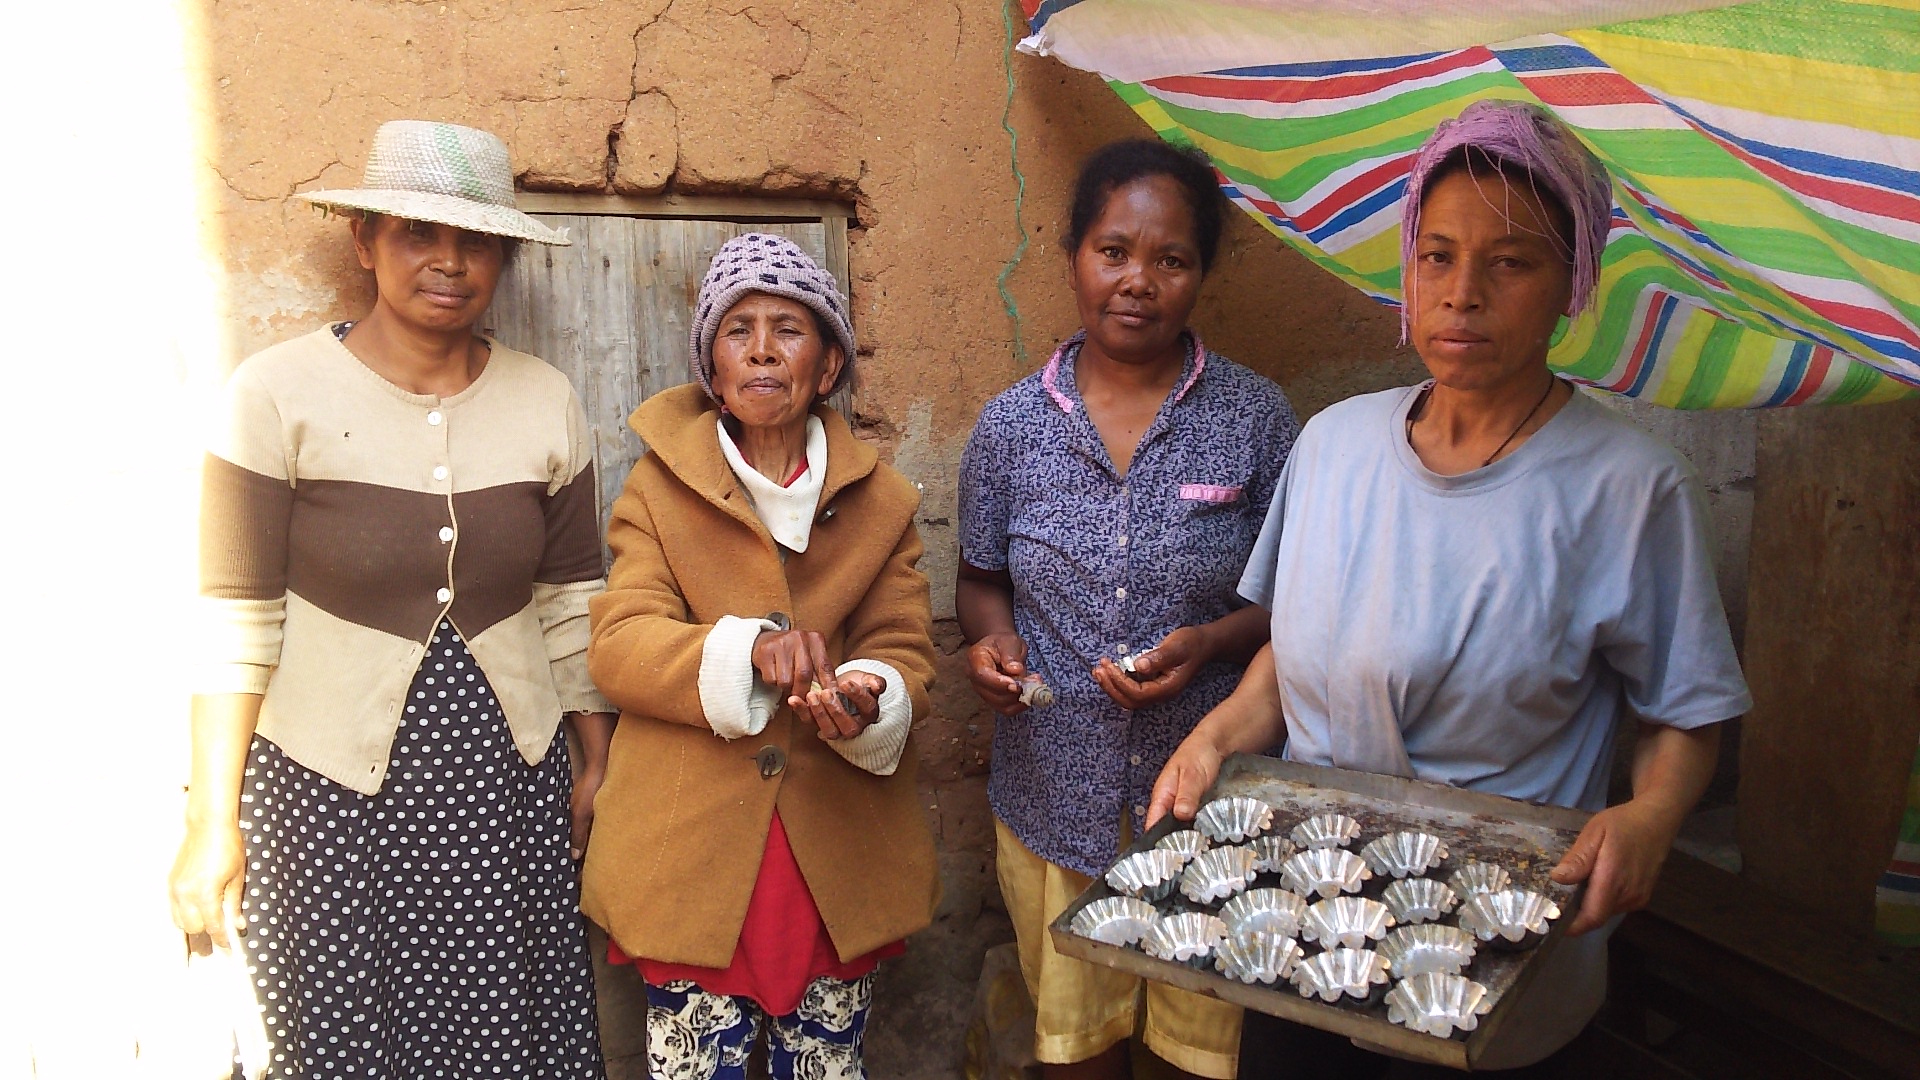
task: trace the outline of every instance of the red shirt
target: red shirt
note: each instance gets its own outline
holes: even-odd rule
[[[733,959],[724,969],[631,958],[609,941],[608,959],[612,963],[635,963],[647,983],[660,986],[673,981],[691,981],[708,993],[751,998],[770,1014],[780,1017],[795,1012],[809,984],[823,976],[851,982],[872,972],[880,960],[903,954],[905,942],[895,942],[842,964],[789,845],[783,823],[777,811],[772,817],[766,846]],[[785,483],[788,487],[807,472],[805,462]]]
[[[767,844],[732,963],[723,969],[630,958],[609,942],[609,961],[615,963],[635,962],[643,978],[653,986],[686,979],[710,993],[751,998],[775,1017],[795,1012],[808,985],[823,975],[852,982],[873,971],[880,960],[904,953],[904,942],[893,943],[842,964],[790,848],[778,811],[772,818]]]

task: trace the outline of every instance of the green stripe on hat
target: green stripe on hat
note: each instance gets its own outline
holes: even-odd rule
[[[479,201],[490,202],[471,161],[459,141],[457,131],[452,125],[434,124],[434,143],[446,155],[446,163],[450,168],[463,196]]]

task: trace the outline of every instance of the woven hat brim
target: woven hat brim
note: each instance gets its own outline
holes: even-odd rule
[[[519,210],[452,196],[403,190],[375,189],[338,189],[297,193],[292,197],[332,210],[344,209],[369,211],[548,245],[563,246],[572,244],[566,230],[549,228]]]

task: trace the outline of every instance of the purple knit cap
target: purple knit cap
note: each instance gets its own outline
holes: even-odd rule
[[[1550,189],[1572,215],[1575,250],[1567,254],[1572,264],[1572,297],[1568,316],[1577,316],[1589,306],[1597,290],[1601,255],[1609,234],[1612,205],[1611,182],[1603,166],[1576,136],[1544,110],[1531,104],[1502,100],[1478,100],[1467,106],[1456,119],[1443,121],[1418,151],[1411,170],[1402,207],[1401,262],[1405,301],[1402,306],[1403,344],[1408,340],[1414,303],[1414,259],[1425,189],[1430,175],[1453,151],[1462,147],[1522,167]],[[1557,249],[1564,246],[1558,235],[1549,235]]]
[[[847,305],[833,277],[791,239],[771,234],[750,232],[727,241],[715,255],[701,283],[690,331],[690,358],[692,375],[709,397],[718,400],[712,388],[712,344],[721,320],[739,300],[751,293],[763,293],[798,301],[815,311],[843,349],[845,360],[831,392],[838,391],[850,381],[855,359],[855,343],[846,311]]]

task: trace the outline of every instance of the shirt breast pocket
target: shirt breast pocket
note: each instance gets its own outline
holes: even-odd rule
[[[1174,528],[1178,543],[1186,549],[1219,557],[1243,556],[1239,549],[1248,541],[1246,523],[1250,512],[1244,483],[1230,480],[1223,482],[1183,482],[1176,486],[1173,514]]]
[[[1184,483],[1178,486],[1176,498],[1189,507],[1226,506],[1242,502],[1245,496],[1244,484]]]

